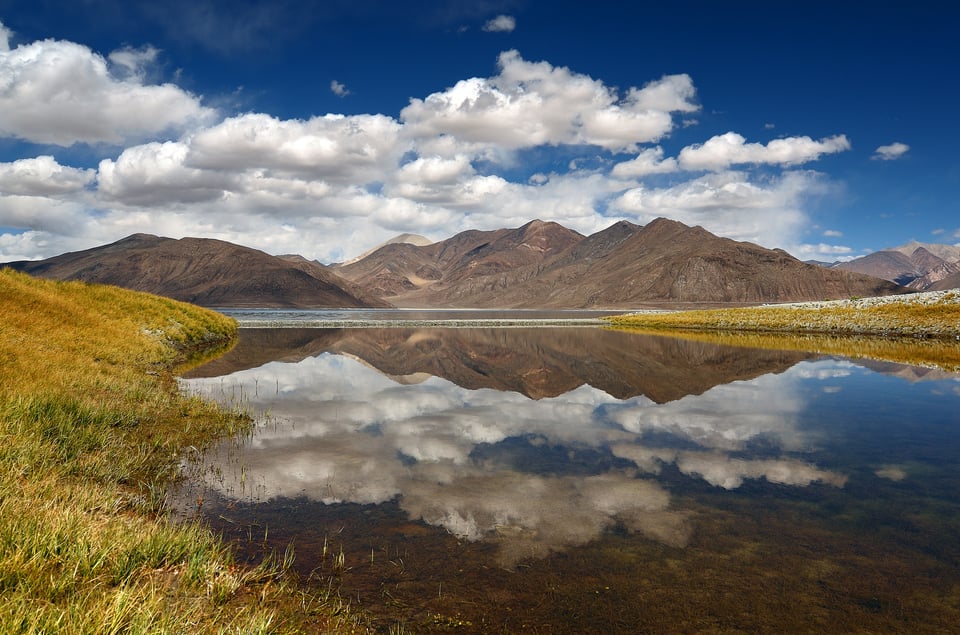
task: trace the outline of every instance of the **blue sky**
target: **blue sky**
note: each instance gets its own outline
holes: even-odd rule
[[[675,2],[669,3],[488,1],[438,3],[173,0],[164,3],[111,0],[0,2],[0,261],[35,259],[103,244],[136,232],[218,238],[276,253],[298,253],[327,262],[349,258],[403,231],[440,239],[466,229],[516,227],[534,218],[556,221],[588,235],[622,219],[642,224],[662,215],[740,240],[783,248],[804,259],[841,260],[912,240],[960,243],[958,129],[954,121],[960,53],[958,10],[937,2]]]

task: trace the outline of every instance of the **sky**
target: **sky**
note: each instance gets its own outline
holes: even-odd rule
[[[0,262],[43,258],[106,244],[135,233],[216,238],[278,254],[296,253],[326,263],[347,260],[402,232],[440,240],[464,230],[518,227],[538,217],[589,235],[623,219],[642,225],[660,216],[812,260],[845,260],[913,240],[960,245],[960,131],[955,110],[960,91],[960,8],[944,2],[676,1],[668,3],[481,0],[466,2],[171,0],[161,3],[132,0],[0,0]]]

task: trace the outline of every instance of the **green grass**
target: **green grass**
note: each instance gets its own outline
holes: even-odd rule
[[[353,630],[356,621],[334,603],[307,596],[296,587],[283,563],[269,562],[255,568],[238,566],[228,548],[201,525],[173,523],[163,512],[163,491],[177,473],[178,448],[202,445],[249,428],[248,419],[179,393],[171,371],[235,342],[237,323],[215,312],[160,297],[110,287],[37,279],[0,269],[0,633],[237,633]]]

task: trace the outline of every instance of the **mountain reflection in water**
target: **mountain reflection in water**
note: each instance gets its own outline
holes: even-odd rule
[[[316,571],[318,556],[304,545],[318,545],[338,522],[358,522],[356,508],[381,509],[357,535],[366,537],[371,562],[381,545],[436,528],[437,552],[451,559],[444,535],[480,548],[446,565],[468,578],[492,563],[507,571],[632,535],[633,544],[698,552],[716,520],[711,505],[725,507],[758,496],[805,501],[802,491],[812,487],[809,501],[836,501],[865,495],[875,482],[906,483],[933,468],[920,465],[903,438],[957,449],[956,435],[938,439],[960,405],[960,381],[941,374],[928,391],[877,373],[853,362],[804,352],[750,349],[595,329],[244,329],[236,349],[185,377],[184,390],[268,414],[250,438],[222,444],[205,454],[192,482],[170,498],[175,508],[249,527],[269,522],[269,534],[298,542],[298,559],[305,572]],[[378,604],[372,575],[352,571],[341,580],[367,604]],[[891,433],[900,445],[892,448],[884,436],[886,423],[902,422],[913,434]],[[583,622],[558,621],[577,630],[611,629],[600,617]],[[874,364],[875,369],[898,374],[907,366]],[[581,575],[601,580],[605,573],[585,567]],[[439,558],[420,542],[423,558]],[[473,619],[488,619],[481,607],[474,610]],[[882,399],[896,393],[896,409]]]

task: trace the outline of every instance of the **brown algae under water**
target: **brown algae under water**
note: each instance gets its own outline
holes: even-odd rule
[[[960,377],[943,370],[819,353],[785,345],[769,348],[592,329],[243,329],[236,349],[184,378],[184,389],[256,414],[260,423],[250,436],[229,441],[184,463],[187,478],[169,501],[183,517],[199,517],[228,538],[251,563],[292,546],[301,583],[326,588],[365,613],[370,628],[382,630],[493,632],[945,631],[960,622]]]

